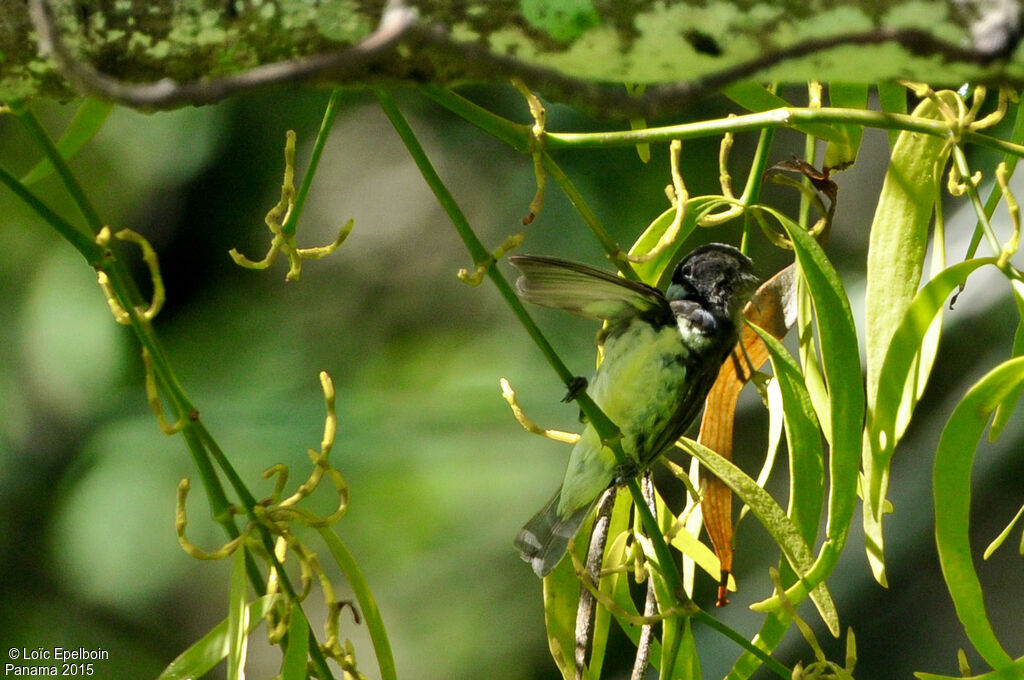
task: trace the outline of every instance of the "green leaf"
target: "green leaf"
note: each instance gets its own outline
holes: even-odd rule
[[[987,560],[995,550],[1001,546],[1009,536],[1016,524],[1024,514],[1024,506],[1023,504],[1014,517],[994,541],[988,546],[983,554],[983,559]],[[1022,537],[1022,546],[1021,553],[1024,554],[1024,537]]]
[[[790,501],[788,515],[794,520],[807,544],[812,546],[818,530],[824,493],[824,453],[819,429],[810,397],[795,361],[778,340],[769,333],[755,326],[752,327],[766,344],[773,369],[782,397],[782,407],[790,459]]]
[[[829,141],[826,148],[824,163],[824,168],[833,168],[844,167],[853,163],[856,159],[860,144],[863,129],[860,125],[837,124],[833,127],[843,136],[844,141]],[[865,84],[830,83],[828,87],[829,95],[830,107],[863,109],[867,107],[869,85]]]
[[[281,673],[281,680],[307,680],[307,660],[309,648],[309,627],[304,615],[297,608],[293,608],[289,621],[288,642],[282,662]]]
[[[753,81],[745,81],[728,86],[721,93],[738,105],[752,112],[761,112],[781,108],[788,108],[792,106],[788,101],[772,92],[763,86]],[[792,126],[796,130],[802,133],[832,142],[842,143],[845,139],[842,134],[829,125],[813,123],[805,123]]]
[[[880,369],[894,329],[905,313],[919,286],[928,239],[928,226],[931,220],[938,183],[949,153],[942,138],[904,131],[900,136],[894,148],[871,228],[867,264],[867,280],[865,296],[866,378],[869,404],[873,403],[878,387]],[[940,116],[933,101],[926,100],[914,110],[914,116],[922,118],[936,118]]]
[[[785,229],[793,245],[801,278],[805,281],[812,300],[817,326],[822,368],[829,397],[829,426],[831,447],[827,537],[822,556],[828,559],[819,569],[830,570],[845,542],[855,507],[865,402],[856,332],[850,305],[839,277],[818,243],[802,228],[786,216],[775,212],[775,217]]]
[[[886,113],[907,114],[907,89],[903,86],[895,82],[882,82],[877,84],[877,90],[881,110]],[[890,147],[894,146],[901,131],[893,129],[888,131]]]
[[[876,380],[877,390],[874,407],[869,413],[866,430],[863,495],[864,499],[864,522],[869,553],[877,551],[876,559],[881,568],[882,523],[888,480],[888,471],[897,438],[897,426],[901,404],[906,393],[905,386],[913,378],[915,359],[925,341],[931,325],[952,291],[972,273],[983,265],[996,263],[994,258],[979,258],[959,263],[948,268],[928,282],[916,295],[893,332]],[[884,579],[884,567],[880,573]]]
[[[338,566],[342,569],[357,600],[370,636],[376,657],[381,680],[398,680],[391,648],[384,624],[375,600],[364,576],[356,561],[345,545],[330,527],[324,527],[317,530],[327,545]]]
[[[652,286],[656,286],[666,270],[677,258],[678,251],[696,227],[698,220],[726,203],[721,196],[699,196],[689,200],[685,208],[685,212],[673,245],[665,249],[649,261],[633,264],[634,271],[639,275],[640,280]],[[629,251],[629,255],[641,255],[649,252],[655,248],[675,218],[677,210],[673,207],[660,214],[645,230],[636,241]]]
[[[247,649],[248,631],[248,610],[245,604],[247,585],[245,567],[245,549],[237,549],[233,556],[229,590],[228,625],[228,652],[227,675],[228,680],[244,680],[244,668]]]
[[[1012,280],[1011,283],[1018,312],[1019,322],[1014,337],[1011,356],[1015,357],[1024,356],[1024,283],[1018,280]],[[994,440],[1000,434],[1007,423],[1022,393],[1022,389],[1020,388],[1009,393],[1004,401],[997,407],[990,431],[990,440]]]
[[[968,677],[958,676],[949,676],[939,675],[923,672],[917,672],[913,675],[920,680],[1024,680],[1024,657],[1016,660],[1012,665],[980,675],[976,675]]]
[[[1005,362],[991,371],[972,387],[957,406],[943,430],[936,453],[933,474],[936,542],[943,574],[957,613],[968,637],[978,652],[992,668],[999,670],[1014,664],[997,639],[987,616],[981,586],[972,560],[969,533],[971,491],[970,480],[975,450],[991,415],[1007,394],[1024,382],[1024,357],[1019,357]]]
[[[813,323],[813,304],[805,280],[797,277],[795,284],[797,315],[796,326],[800,363],[803,368],[804,381],[815,412],[826,440],[831,444],[832,431],[830,402],[824,375],[819,358]]]
[[[911,304],[920,282],[928,240],[928,233],[942,170],[948,161],[949,150],[943,138],[903,131],[893,146],[891,157],[870,232],[865,299],[866,388],[869,414],[879,410],[876,400],[882,363],[890,346],[893,332]],[[876,579],[882,586],[886,584],[882,519],[888,468],[876,469],[877,458],[871,455],[871,446],[866,441],[862,448],[863,467],[872,492],[865,496],[864,522],[868,559]],[[935,102],[925,99],[912,113],[919,118],[935,119],[941,117]],[[920,389],[909,395],[911,403],[902,409],[909,414],[927,379],[927,371],[917,382]],[[937,326],[932,337],[932,346],[938,342]],[[946,93],[947,98],[956,96],[952,93]],[[901,394],[905,382],[900,382]]]
[[[94,98],[87,98],[83,102],[62,136],[56,143],[56,147],[62,158],[69,160],[75,156],[78,152],[100,129],[113,108],[112,103]],[[37,163],[21,180],[22,184],[29,185],[47,177],[54,172],[53,166],[48,159],[44,158]]]
[[[672,672],[668,677],[681,680],[700,680],[702,676],[699,655],[692,629],[692,620],[687,616],[683,621],[679,649],[675,666]]]
[[[703,465],[725,483],[751,510],[780,548],[787,561],[800,576],[808,575],[814,562],[813,553],[804,540],[800,529],[786,514],[771,496],[753,480],[731,462],[699,443],[683,438],[680,445],[686,451],[700,460]],[[837,636],[839,631],[838,614],[825,584],[821,582],[816,584],[810,595],[827,626]]]
[[[192,680],[203,676],[227,657],[229,649],[228,620],[226,618],[199,640],[183,652],[166,667],[157,680]],[[248,604],[248,624],[247,633],[251,633],[277,604],[284,601],[284,597],[278,593],[261,597]]]

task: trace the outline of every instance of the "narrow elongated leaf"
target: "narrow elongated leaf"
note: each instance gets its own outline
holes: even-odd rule
[[[778,108],[785,108],[793,106],[787,100],[771,92],[763,86],[753,81],[744,81],[728,86],[721,93],[738,105],[752,112],[766,111]],[[805,134],[829,141],[844,142],[844,136],[829,125],[812,123],[807,123],[793,126],[794,129]]]
[[[992,668],[999,670],[1013,665],[1013,661],[1000,644],[991,626],[985,607],[980,582],[974,567],[969,537],[971,490],[970,480],[975,450],[992,413],[1009,392],[1016,389],[1024,380],[1024,356],[1005,362],[991,371],[972,387],[958,405],[944,427],[935,456],[933,479],[936,542],[943,574],[957,613],[968,637],[978,652]]]
[[[343,571],[356,598],[371,638],[379,669],[381,680],[398,680],[390,644],[379,609],[361,569],[345,545],[329,526],[318,529],[319,535],[323,538],[336,562]]]
[[[55,144],[62,158],[68,160],[74,157],[77,153],[100,129],[113,108],[113,103],[95,98],[88,98],[83,101],[71,122],[61,137]],[[28,185],[40,181],[53,173],[54,169],[49,160],[44,158],[37,163],[21,180],[22,184]]]
[[[869,413],[875,411],[880,371],[895,328],[906,312],[919,286],[928,239],[928,232],[942,169],[948,160],[949,148],[942,138],[904,131],[899,136],[894,146],[870,232],[865,300],[866,393]],[[877,460],[870,454],[871,446],[865,441],[862,452],[865,477],[879,481],[865,498],[864,522],[869,561],[876,579],[882,584],[886,583],[881,522],[884,495],[878,494],[888,475],[887,467],[879,471],[873,467]],[[912,112],[915,117],[933,119],[941,117],[936,102],[926,99]],[[957,95],[948,92],[940,95],[948,99]]]
[[[683,621],[681,633],[682,637],[675,667],[669,677],[675,680],[701,680],[701,666],[697,646],[693,633],[691,620],[688,616]]]
[[[248,610],[245,604],[245,600],[247,585],[245,567],[245,549],[238,549],[233,556],[233,560],[229,591],[228,626],[228,651],[227,676],[228,680],[245,680],[244,669],[247,649],[248,633]]]
[[[817,534],[824,495],[824,455],[820,432],[811,401],[796,363],[778,340],[759,328],[754,328],[767,347],[774,371],[782,396],[782,404],[790,461],[790,501],[788,514],[797,524],[806,543],[813,546]]]
[[[807,574],[813,566],[814,558],[810,548],[803,539],[800,529],[786,514],[770,495],[734,464],[707,448],[694,441],[683,439],[681,445],[683,449],[700,460],[702,464],[732,489],[747,505],[779,546],[787,560],[796,572],[802,576]],[[830,595],[824,583],[818,582],[810,595],[828,628],[838,636],[839,628],[838,615]]]
[[[726,204],[720,196],[698,196],[688,202],[673,245],[664,249],[649,261],[633,264],[634,271],[639,275],[641,280],[649,285],[656,286],[668,267],[677,260],[679,249],[696,227],[699,220],[719,207]],[[645,230],[636,241],[629,251],[629,255],[643,255],[655,248],[673,222],[676,216],[676,209],[672,207],[660,214]]]
[[[1019,320],[1015,334],[1012,349],[1012,357],[1024,356],[1024,283],[1012,279],[1011,283],[1018,312]],[[1022,393],[1022,387],[1007,394],[1006,399],[997,407],[990,431],[990,440],[994,440],[1001,432],[1007,423]]]
[[[831,444],[832,434],[830,401],[823,371],[820,363],[813,322],[813,304],[806,283],[801,277],[796,282],[797,331],[799,355],[807,389],[818,420],[827,441]]]
[[[1016,524],[1024,514],[1024,506],[1023,504],[1014,517],[999,535],[986,549],[983,555],[983,559],[988,559],[994,551],[998,549],[1005,541],[1008,538]],[[1024,554],[1024,538],[1022,538],[1022,546],[1021,553]]]
[[[579,601],[580,585],[571,560],[563,559],[543,580],[543,595],[545,619],[549,649],[556,664],[566,680],[571,680],[575,674],[575,662],[574,658],[576,617]],[[589,519],[583,526],[578,534],[580,539],[575,541],[575,553],[580,562],[586,562],[587,538],[590,534],[592,523]]]
[[[293,609],[289,622],[288,642],[282,663],[281,672],[281,680],[307,680],[307,666],[309,635],[309,626],[301,612]]]
[[[833,127],[844,137],[844,142],[829,141],[826,150],[824,164],[824,168],[840,168],[852,164],[856,159],[860,144],[863,128],[857,125],[838,124]],[[863,109],[867,107],[869,86],[865,84],[841,83],[830,83],[828,87],[829,97],[829,103],[831,107]]]
[[[907,114],[907,89],[903,86],[895,82],[882,82],[877,84],[877,89],[880,106],[882,111],[888,113]],[[888,130],[890,148],[894,145],[900,134],[900,130]]]
[[[901,402],[905,393],[905,387],[915,367],[915,357],[919,353],[931,325],[948,297],[969,275],[982,266],[995,263],[995,258],[981,258],[962,262],[952,266],[933,278],[918,292],[894,331],[878,374],[875,404],[868,417],[866,440],[867,453],[864,468],[864,521],[869,554],[876,552],[876,561],[881,571],[875,574],[884,578],[884,565],[881,561],[882,539],[882,520],[888,483],[888,470],[897,439],[897,425]]]
[[[875,454],[883,465],[887,464],[893,452],[898,407],[909,372],[913,366],[913,359],[924,339],[932,320],[955,289],[980,267],[995,264],[996,258],[977,258],[952,265],[925,285],[917,294],[893,333],[892,338],[880,370],[875,406],[868,420],[868,430]]]
[[[192,680],[203,676],[227,657],[229,649],[228,620],[225,619],[171,662],[156,680]],[[285,599],[281,594],[275,594],[261,597],[248,604],[248,626],[247,633],[251,633],[278,603]]]
[[[826,540],[821,556],[825,561],[817,567],[823,574],[831,570],[846,540],[856,503],[856,494],[865,406],[857,339],[851,309],[839,276],[814,238],[786,216],[773,213],[785,229],[793,245],[800,273],[808,288],[812,301],[817,324],[822,367],[829,397],[830,463],[830,486]]]
[[[1020,680],[1024,679],[1024,657],[1018,659],[1010,666],[979,675],[974,675],[969,677],[957,676],[949,676],[939,675],[923,672],[917,672],[913,675],[920,680]]]

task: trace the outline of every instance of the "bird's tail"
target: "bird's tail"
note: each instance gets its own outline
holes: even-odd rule
[[[544,577],[553,570],[565,554],[569,540],[574,536],[593,507],[592,503],[577,510],[565,518],[559,516],[558,511],[561,489],[551,498],[536,515],[524,525],[516,537],[514,543],[524,561],[528,561],[538,576]]]

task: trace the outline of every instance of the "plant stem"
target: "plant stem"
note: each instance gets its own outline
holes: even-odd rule
[[[944,138],[952,136],[949,125],[941,120],[919,118],[911,115],[880,112],[862,109],[786,107],[767,111],[708,121],[635,130],[593,133],[545,133],[545,142],[548,149],[569,147],[584,148],[615,146],[630,146],[644,142],[665,142],[721,135],[727,132],[759,131],[768,128],[792,127],[809,123],[841,123],[881,129],[907,130]],[[1001,151],[1024,158],[1024,146],[972,131],[963,133],[963,141]]]
[[[332,125],[337,113],[337,104],[342,92],[341,88],[335,88],[331,93],[317,136],[314,143],[309,161],[304,173],[302,181],[295,197],[294,204],[286,220],[282,226],[282,232],[288,236],[295,236],[296,226],[321,158],[324,147]]]

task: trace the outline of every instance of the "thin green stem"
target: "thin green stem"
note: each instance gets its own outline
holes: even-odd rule
[[[954,162],[960,174],[970,202],[975,211],[979,223],[990,245],[994,254],[998,256],[1001,252],[1001,245],[993,230],[976,188],[971,179],[971,172],[962,148],[958,145],[954,145],[952,153]]]
[[[337,114],[337,104],[342,92],[341,88],[335,88],[331,94],[316,138],[313,146],[309,162],[306,168],[299,190],[296,194],[294,204],[285,222],[282,226],[282,232],[288,236],[294,236],[297,224],[314,177],[328,136],[334,120]]]
[[[711,628],[733,641],[758,658],[773,672],[780,677],[789,680],[792,676],[792,672],[762,649],[753,644],[743,636],[730,627],[702,610],[693,614],[694,619]]]
[[[774,128],[765,128],[761,132],[754,156],[752,160],[746,184],[740,200],[744,205],[750,205],[759,201],[761,190],[763,186],[763,179],[774,135]]]
[[[643,142],[667,142],[677,138],[683,140],[719,135],[729,132],[759,131],[768,128],[789,128],[808,123],[842,123],[887,130],[907,130],[948,139],[952,134],[948,124],[940,120],[918,118],[911,115],[880,112],[860,109],[788,107],[733,117],[693,123],[636,130],[593,133],[545,133],[546,148],[552,149],[568,147],[585,148],[616,146],[630,146]],[[969,130],[963,134],[963,141],[1024,158],[1024,145],[1014,143]]]
[[[55,169],[68,192],[84,217],[93,234],[98,234],[103,227],[103,223],[98,214],[52,140],[43,128],[31,110],[22,102],[10,103],[11,110]]]
[[[256,525],[263,548],[276,572],[282,590],[291,602],[294,610],[299,612],[309,624],[309,620],[304,611],[296,591],[291,583],[290,578],[276,555],[273,536],[255,513],[257,502],[203,423],[196,421],[194,425],[196,433],[204,446],[221,468],[238,497],[247,515]],[[309,625],[309,645],[308,649],[311,659],[322,679],[333,678],[317,640],[312,625]]]
[[[998,182],[992,182],[992,188],[984,207],[984,213],[990,220],[1002,197],[1002,190]],[[1017,113],[1009,139],[1018,143],[1024,140],[1024,104],[1018,104]],[[979,221],[976,227],[964,259],[973,258],[984,234],[983,224]],[[1002,158],[1007,167],[1008,172],[1011,176],[1020,157],[1008,153]]]

